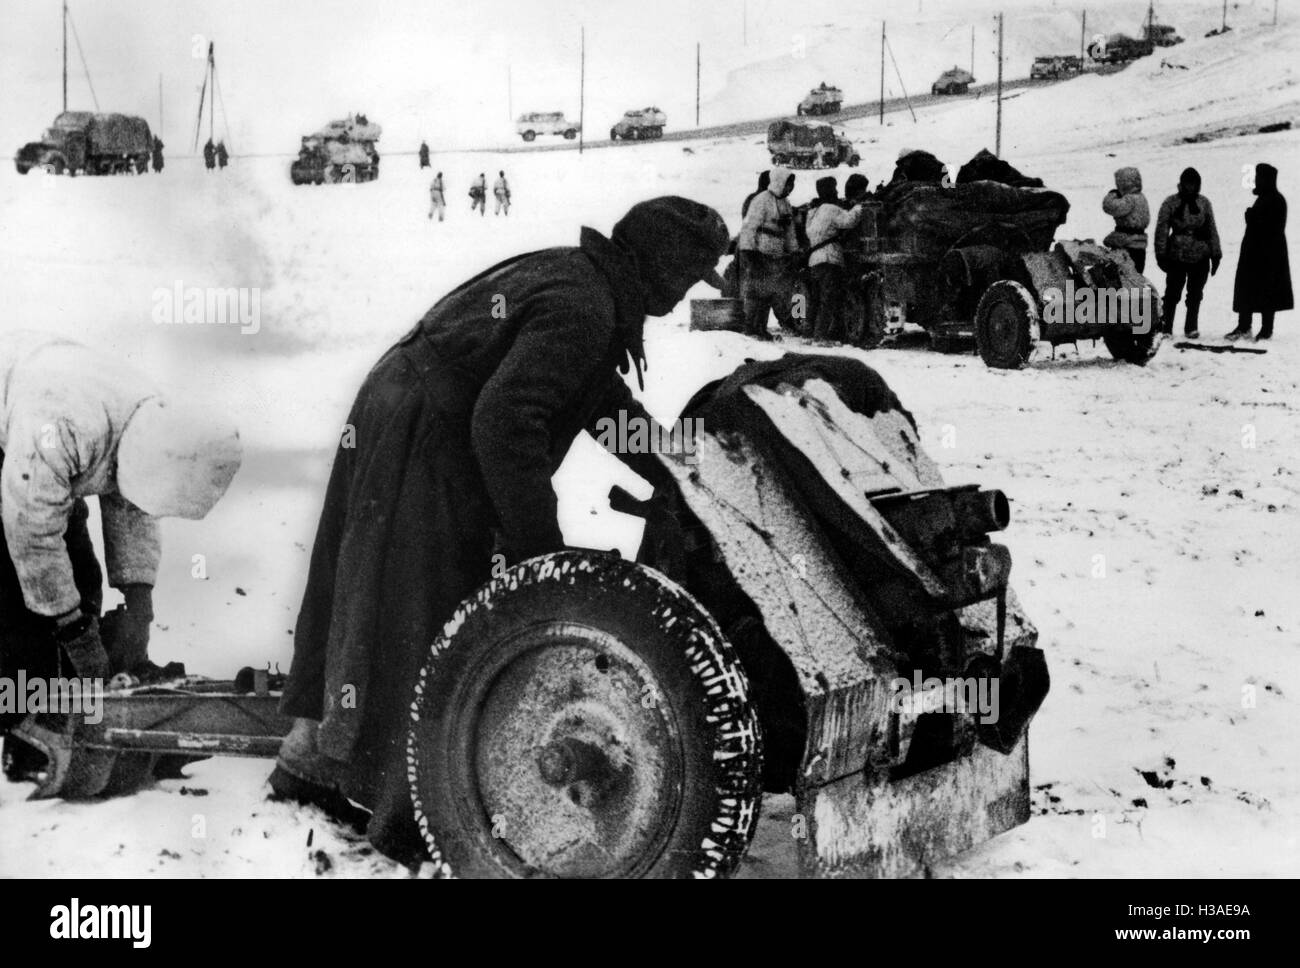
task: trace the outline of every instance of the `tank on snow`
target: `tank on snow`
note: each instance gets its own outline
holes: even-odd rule
[[[340,120],[332,121],[315,133],[303,137],[298,158],[292,163],[290,173],[292,182],[297,185],[372,181],[378,179],[380,158],[375,145],[383,132],[380,126],[369,121],[363,113]]]

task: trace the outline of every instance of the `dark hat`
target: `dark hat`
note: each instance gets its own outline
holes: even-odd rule
[[[837,185],[837,179],[833,176],[825,176],[816,180],[815,185],[816,194],[819,199],[825,201],[832,201],[836,199]]]
[[[865,194],[869,188],[869,179],[864,174],[858,173],[853,173],[847,180],[845,186],[845,195],[850,198],[860,193]]]
[[[716,271],[716,264],[728,247],[730,234],[720,214],[710,207],[679,196],[666,196],[635,204],[614,227],[612,234],[614,240],[634,253],[643,269],[658,278],[694,276],[720,290],[724,282]]]
[[[1201,175],[1194,167],[1188,167],[1180,174],[1179,184],[1195,185],[1198,189],[1202,183]]]

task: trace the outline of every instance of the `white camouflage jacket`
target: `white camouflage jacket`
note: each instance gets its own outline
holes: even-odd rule
[[[116,490],[116,452],[123,429],[139,405],[158,392],[144,376],[117,359],[71,341],[35,332],[0,334],[0,450],[4,456],[0,479],[0,521],[28,609],[48,617],[68,612],[81,602],[63,537],[76,499],[99,496],[108,576],[112,587],[155,583],[160,557],[159,523],[123,499]]]

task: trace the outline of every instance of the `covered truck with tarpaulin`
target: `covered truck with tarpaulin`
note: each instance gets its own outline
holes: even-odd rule
[[[21,175],[36,167],[49,173],[74,175],[79,172],[92,175],[144,173],[148,168],[154,137],[144,118],[124,114],[66,111],[58,115],[39,141],[26,144],[17,153],[14,164]]]
[[[831,125],[816,122],[780,120],[771,123],[768,128],[767,145],[773,164],[800,169],[836,167],[841,164],[857,166],[861,158],[850,140],[837,134]]]

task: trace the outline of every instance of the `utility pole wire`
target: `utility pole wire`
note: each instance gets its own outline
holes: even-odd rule
[[[96,111],[99,112],[100,108],[93,86],[84,54],[75,23],[69,12],[68,20],[72,27],[73,35],[89,88]]]
[[[886,44],[891,62],[894,64],[896,72],[905,101],[906,102],[914,122],[917,123],[917,118],[904,85],[900,69],[893,51],[892,50],[892,44]]]

